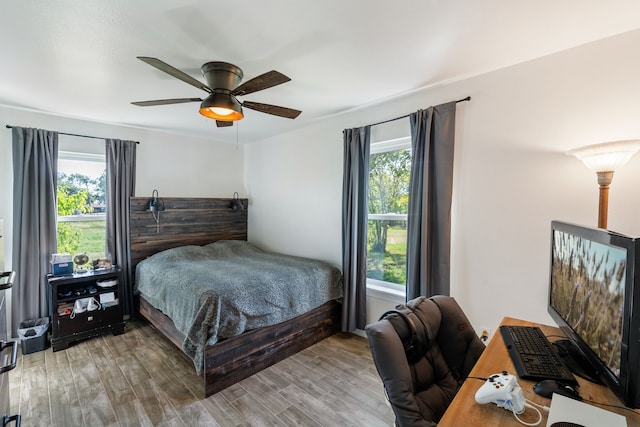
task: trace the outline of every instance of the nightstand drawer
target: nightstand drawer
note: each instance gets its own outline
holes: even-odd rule
[[[60,336],[65,336],[80,333],[92,329],[110,326],[117,323],[122,322],[121,310],[117,307],[101,310],[89,311],[82,313],[76,313],[73,320],[70,315],[61,316],[57,316],[57,328]]]

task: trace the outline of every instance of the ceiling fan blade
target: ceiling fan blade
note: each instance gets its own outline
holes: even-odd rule
[[[143,57],[141,56],[137,58],[150,65],[164,72],[189,84],[196,87],[209,93],[213,93],[213,90],[203,83],[180,70],[156,58],[150,57]]]
[[[290,81],[290,78],[277,71],[273,70],[268,72],[247,81],[236,88],[232,92],[233,95],[240,96],[244,95],[265,89]]]
[[[302,111],[289,108],[267,104],[249,101],[244,101],[241,106],[260,112],[278,116],[286,118],[294,119],[300,115]]]
[[[198,98],[180,98],[176,99],[171,99],[157,100],[145,101],[131,102],[131,104],[139,106],[153,106],[164,105],[184,103],[193,102],[202,102],[202,99]]]
[[[226,127],[233,126],[233,121],[223,121],[217,120],[216,123],[217,127]]]

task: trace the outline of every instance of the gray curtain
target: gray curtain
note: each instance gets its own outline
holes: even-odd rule
[[[106,246],[107,256],[111,258],[113,263],[122,268],[124,294],[121,298],[125,318],[129,317],[134,313],[133,304],[133,272],[130,265],[130,251],[129,228],[130,223],[129,206],[129,198],[135,194],[136,142],[113,139],[106,139],[106,158],[107,168],[106,203],[107,207],[106,222]]]
[[[424,109],[410,115],[412,151],[413,158],[410,177],[409,203],[408,207],[407,276],[406,299],[410,300],[419,296],[450,295],[450,246],[452,189],[456,101]]]
[[[360,128],[344,129],[343,191],[342,246],[344,295],[342,319],[342,331],[352,331],[356,329],[363,329],[366,324],[366,273],[368,208],[367,203],[369,172],[370,135],[370,126]]]
[[[57,177],[58,133],[49,131],[29,128],[12,127],[13,186],[13,222],[12,267],[16,274],[16,282],[12,290],[12,305],[11,309],[12,329],[12,336],[17,337],[17,330],[19,323],[25,320],[49,316],[46,276],[49,272],[49,256],[56,251],[57,244],[56,235],[57,213],[56,191]]]

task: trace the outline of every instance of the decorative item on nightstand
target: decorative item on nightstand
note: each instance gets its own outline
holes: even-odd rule
[[[111,259],[107,258],[99,258],[93,260],[93,268],[94,270],[98,270],[111,269],[113,265]]]
[[[624,140],[591,145],[570,150],[565,154],[573,155],[583,161],[585,165],[597,174],[599,189],[599,203],[598,228],[607,229],[608,204],[608,191],[615,171],[623,166],[636,152],[640,150],[640,140]]]
[[[86,253],[81,253],[83,254],[76,254],[73,259],[73,260],[76,265],[75,272],[78,273],[86,273],[87,269],[83,267],[83,266],[89,262],[89,259]]]
[[[67,253],[59,253],[55,254],[51,254],[50,258],[51,272],[52,274],[57,276],[64,275],[69,275],[73,273],[73,267],[71,254]]]

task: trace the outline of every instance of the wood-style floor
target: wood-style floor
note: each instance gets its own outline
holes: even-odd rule
[[[394,426],[394,415],[384,397],[381,382],[373,364],[366,339],[350,334],[337,334],[209,398],[203,398],[202,377],[196,376],[192,364],[154,329],[142,321],[127,322],[126,333],[118,336],[107,335],[73,344],[66,350],[53,353],[51,349],[19,357],[17,368],[10,372],[11,414],[21,413],[23,426],[322,426]]]

